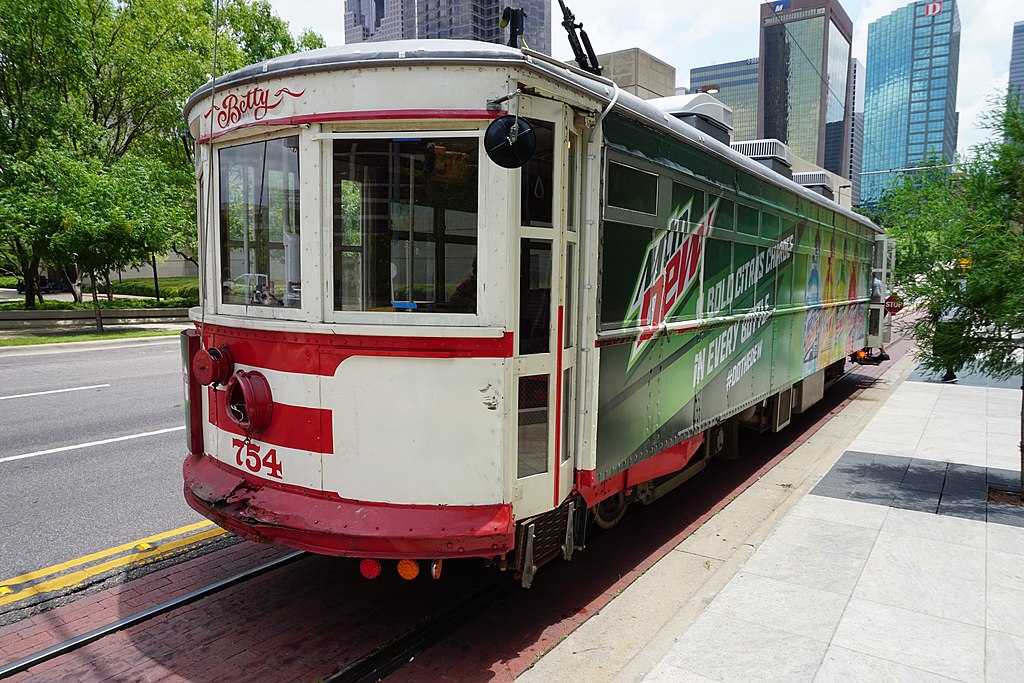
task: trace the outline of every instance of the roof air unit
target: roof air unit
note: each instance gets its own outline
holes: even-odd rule
[[[648,100],[653,106],[695,128],[699,131],[727,145],[730,143],[733,126],[733,112],[731,108],[705,92],[688,95],[678,95]]]
[[[763,139],[731,143],[731,147],[736,151],[745,155],[787,178],[792,179],[792,155],[788,147],[778,139]]]

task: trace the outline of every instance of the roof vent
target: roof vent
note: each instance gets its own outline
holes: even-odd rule
[[[793,174],[793,180],[797,183],[831,200],[834,200],[834,185],[832,179],[827,173],[819,171],[813,171],[811,172],[799,172]]]
[[[733,110],[717,99],[706,93],[698,93],[689,95],[677,95],[649,100],[650,104],[695,128],[699,131],[710,136],[726,145],[730,144],[733,127]]]
[[[792,155],[788,147],[778,139],[763,139],[731,143],[731,147],[736,151],[749,157],[785,177],[792,179]]]

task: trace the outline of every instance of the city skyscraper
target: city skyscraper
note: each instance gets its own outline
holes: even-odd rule
[[[848,178],[851,182],[851,206],[860,206],[860,188],[862,164],[864,129],[864,81],[865,71],[863,63],[855,57],[852,61],[851,70],[851,125],[850,150],[848,158],[849,168]]]
[[[863,156],[861,184],[861,206],[877,205],[884,191],[899,175],[888,171],[910,168],[933,156],[948,163],[955,158],[958,117],[956,103],[960,40],[960,22],[956,0],[921,0],[898,9],[870,24],[868,32]]]
[[[851,46],[853,23],[837,0],[775,0],[760,5],[761,16],[758,112],[758,138],[778,138],[788,145],[797,156],[844,177],[849,172],[846,160],[851,128],[849,98]]]
[[[1014,24],[1013,33],[1011,58],[1009,69],[1009,85],[1017,90],[1019,96],[1024,98],[1024,21],[1019,21]]]
[[[466,39],[498,43],[507,42],[508,29],[499,27],[502,12],[508,3],[502,0],[370,0],[345,0],[345,42],[350,43],[406,39],[426,39],[435,38]],[[547,54],[551,53],[551,6],[544,0],[519,0],[515,5],[524,9],[526,14],[524,42],[531,49]]]
[[[712,95],[733,109],[733,141],[753,140],[757,138],[758,76],[759,62],[757,57],[749,59],[726,63],[693,68],[690,71],[690,92],[702,91],[709,86],[718,86],[719,92]]]

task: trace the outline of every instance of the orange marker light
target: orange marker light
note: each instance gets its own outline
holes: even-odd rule
[[[364,578],[371,579],[376,579],[381,573],[382,568],[380,563],[378,560],[366,558],[360,561],[359,568],[360,572]]]
[[[420,569],[417,561],[409,559],[403,559],[398,562],[398,573],[403,579],[410,580],[414,579],[418,576]]]

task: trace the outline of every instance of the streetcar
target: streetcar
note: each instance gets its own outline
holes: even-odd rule
[[[713,457],[734,453],[738,428],[775,432],[812,405],[851,360],[879,359],[869,340],[873,280],[884,273],[885,235],[875,224],[753,160],[657,105],[623,92],[610,80],[527,49],[470,41],[424,40],[350,45],[279,57],[223,76],[194,92],[184,109],[195,145],[202,300],[182,338],[188,451],[183,468],[185,498],[194,509],[240,537],[329,555],[359,558],[360,573],[371,578],[395,563],[402,576],[440,575],[444,559],[480,558],[516,573],[527,587],[540,564],[583,548],[588,523],[612,528],[632,504],[649,503],[702,470]]]

